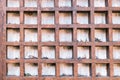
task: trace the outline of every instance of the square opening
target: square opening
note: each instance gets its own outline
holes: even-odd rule
[[[38,57],[38,47],[36,46],[25,46],[24,50],[25,48],[25,52],[24,57],[27,59],[37,59]]]
[[[42,76],[55,76],[56,74],[56,64],[54,63],[45,63],[43,64],[42,65]]]
[[[59,7],[71,7],[72,5],[72,0],[59,0]]]
[[[37,0],[24,0],[24,7],[37,7]]]
[[[55,47],[53,46],[46,46],[42,47],[42,59],[55,59]]]
[[[90,40],[90,29],[77,29],[77,41],[82,42],[89,42]]]
[[[108,47],[104,46],[100,47],[95,47],[95,53],[96,59],[107,59],[109,57],[108,52]]]
[[[108,68],[109,65],[107,64],[103,64],[105,63],[101,64],[103,63],[99,64],[96,64],[96,77],[107,77],[108,75],[108,70],[109,66]]]
[[[107,12],[95,12],[94,16],[95,14],[94,19],[95,17],[94,22],[96,24],[107,24]]]
[[[89,24],[90,22],[90,13],[88,12],[77,12],[77,23],[80,24]]]
[[[59,32],[59,41],[62,42],[72,42],[72,40],[73,36],[72,38],[73,34],[72,36],[73,30],[71,29],[60,29]]]
[[[8,63],[7,66],[7,76],[20,76],[20,63]]]
[[[25,67],[24,76],[27,76],[25,77],[30,76],[38,76],[38,63],[25,63]]]
[[[95,42],[106,42],[107,40],[107,29],[95,29]]]
[[[91,65],[87,63],[85,64],[86,63],[82,64],[84,63],[79,63],[78,66],[78,76],[83,77],[90,77],[91,75]]]
[[[41,0],[41,7],[44,8],[53,8],[54,6],[54,0]]]
[[[112,7],[120,7],[120,0],[112,0]]]
[[[12,11],[14,12],[7,12],[7,16],[6,14],[7,18],[7,24],[20,24],[20,13],[16,11]]]
[[[59,24],[72,24],[72,12],[60,12],[59,15]]]
[[[44,42],[54,42],[55,40],[55,29],[42,29],[41,32],[41,41]]]
[[[7,46],[7,58],[10,59],[20,59],[20,47],[18,46]]]
[[[77,0],[76,3],[77,7],[89,7],[89,0]]]
[[[107,5],[107,0],[94,0],[94,7],[106,7]]]
[[[24,41],[27,42],[37,42],[37,29],[33,28],[35,29],[24,29],[24,34],[25,32],[24,37]]]
[[[7,0],[7,7],[20,7],[20,3],[19,0]]]
[[[14,29],[10,28],[8,29],[7,30],[7,41],[10,42],[19,42],[20,40],[20,30],[16,28]]]
[[[61,46],[59,52],[59,58],[62,59],[72,59],[73,57],[73,47],[71,46]]]
[[[113,41],[120,41],[120,29],[113,29]]]
[[[77,58],[80,59],[90,59],[90,55],[91,57],[90,52],[90,47],[88,46],[80,46],[82,47],[77,47]]]
[[[119,19],[120,21],[120,12],[113,12],[112,15],[112,23],[115,24],[120,24]]]
[[[42,21],[41,19],[41,24],[46,25],[51,25],[55,24],[55,13],[53,12],[43,12],[41,13],[41,17]]]
[[[113,49],[113,59],[120,59],[120,46],[114,46]]]
[[[113,67],[114,72],[113,73],[114,77],[120,77],[120,64],[118,63],[119,64],[114,64]]]
[[[73,64],[71,63],[61,63],[60,66],[60,75],[61,77],[68,76],[73,76],[73,71],[74,73],[73,68]]]
[[[24,12],[24,24],[35,24],[33,25],[37,24],[37,12],[31,12],[33,11],[29,12]]]

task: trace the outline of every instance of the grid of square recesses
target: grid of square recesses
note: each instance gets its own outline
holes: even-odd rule
[[[5,56],[4,72],[4,76],[6,80],[10,79],[11,80],[19,80],[19,76],[22,79],[29,80],[27,79],[33,80],[37,79],[42,80],[42,79],[49,80],[57,79],[66,80],[70,79],[73,80],[80,80],[78,79],[87,80],[117,80],[120,76],[120,43],[119,45],[120,39],[120,10],[117,8],[120,8],[120,0],[57,0],[6,0],[6,19],[5,17],[6,23],[4,32],[5,48],[7,50],[4,50]]]

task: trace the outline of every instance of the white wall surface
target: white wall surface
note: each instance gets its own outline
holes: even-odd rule
[[[77,32],[77,41],[89,42],[90,40],[89,39],[89,34],[90,36],[89,31],[89,30],[82,29],[78,29]]]
[[[8,12],[7,15],[7,24],[20,24],[20,14],[16,12]]]
[[[43,47],[42,48],[42,58],[55,59],[55,47],[51,46],[47,46],[49,47],[45,46]]]
[[[59,24],[72,24],[72,14],[69,12],[60,12],[59,15]]]
[[[41,0],[41,7],[45,8],[48,7],[52,7],[50,8],[54,7],[54,0]]]
[[[88,64],[78,64],[78,75],[82,77],[89,77],[90,75],[90,65]]]
[[[42,29],[41,34],[42,35],[41,37],[42,41],[41,39],[42,42],[47,42],[51,41],[51,42],[55,41],[55,30],[53,29]]]
[[[98,77],[102,77],[100,76],[104,77],[107,76],[107,65],[105,64],[96,64],[96,77],[98,74]]]
[[[90,47],[78,47],[77,50],[77,56],[78,60],[79,58],[82,59],[89,59],[90,57]]]
[[[24,31],[25,35],[24,34],[25,39],[25,42],[37,42],[37,40],[38,34],[37,36],[38,32],[37,34],[37,29],[25,29],[25,33]]]
[[[73,74],[73,68],[72,64],[60,64],[60,75],[63,76],[72,76]]]
[[[71,7],[72,3],[71,5],[71,0],[59,0],[59,7]]]
[[[10,59],[19,59],[20,57],[20,48],[17,46],[7,46],[7,58]]]
[[[59,38],[60,42],[71,42],[72,40],[72,30],[68,29],[60,29],[59,34]]]
[[[55,76],[56,72],[55,71],[55,65],[51,64],[42,64],[42,75],[45,76]]]
[[[23,5],[26,7],[37,7],[37,0],[24,0],[25,4]]]
[[[89,1],[87,0],[77,0],[76,4],[77,4],[78,7],[88,7],[89,3]]]
[[[8,70],[7,75],[10,76],[20,76],[20,66],[16,66],[15,64],[8,64],[7,66]]]
[[[37,13],[35,12],[28,12],[30,13],[25,13],[24,16],[24,24],[37,24]]]
[[[7,41],[10,42],[19,42],[20,40],[20,30],[18,29],[7,29]]]
[[[20,2],[19,4],[20,0],[7,0],[7,7],[20,7]]]
[[[107,55],[108,55],[107,51],[107,47],[96,47],[95,50],[96,59],[107,59]]]
[[[60,47],[60,51],[59,56],[61,59],[72,59],[73,53],[72,47],[68,47],[62,46],[64,47]]]

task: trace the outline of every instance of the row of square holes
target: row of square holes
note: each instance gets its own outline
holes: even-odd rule
[[[41,42],[54,42],[56,41],[55,36],[56,36],[55,31],[55,29],[47,28],[43,29],[41,29]],[[73,40],[73,31],[72,29],[68,29],[62,28],[60,29],[59,30],[59,41],[62,42],[72,42]],[[24,41],[27,42],[37,42],[38,40],[38,32],[36,28],[32,29],[24,29]],[[80,42],[88,42],[92,41],[90,39],[90,32],[91,32],[89,28],[87,29],[88,28],[84,29],[79,29],[79,28],[76,30],[77,34],[77,41]],[[20,30],[16,28],[12,29],[14,28],[8,28],[7,31],[7,42],[19,42],[20,40]],[[107,40],[108,34],[108,30],[106,29],[95,29],[95,42],[105,42],[110,40]],[[113,42],[117,42],[120,41],[120,29],[114,29],[112,30],[113,34],[112,34],[113,36]],[[14,38],[12,37],[10,36],[14,36]]]
[[[54,51],[56,51],[55,46],[42,46],[41,49],[41,58],[44,59],[55,59],[56,52]],[[71,46],[60,46],[59,49],[59,59],[73,59],[74,55],[73,57],[74,52],[73,51],[73,47]],[[77,47],[77,56],[78,60],[85,59],[91,59],[91,47],[89,46],[81,46]],[[38,59],[38,47],[36,46],[25,46],[24,49],[24,58],[27,59]],[[96,57],[94,58],[99,59],[108,59],[109,57],[109,47],[105,46],[96,46],[95,49],[95,55]],[[7,59],[20,59],[20,47],[18,46],[7,46]],[[114,46],[113,49],[113,59],[120,59],[120,47],[118,46]]]
[[[55,13],[53,12],[42,12],[41,15],[41,24],[43,25],[47,24],[45,25],[51,25],[55,24]],[[70,11],[66,12],[60,12],[59,15],[59,24],[73,24],[72,12],[68,12]],[[24,24],[37,24],[38,20],[37,22],[37,12],[32,12],[26,11],[28,12],[24,12]],[[74,24],[90,24],[90,13],[88,12],[84,12],[84,11],[82,12],[77,12],[77,17],[76,15],[77,19],[77,23]],[[20,24],[20,13],[18,12],[7,12],[7,24]],[[107,16],[107,12],[95,12],[94,15],[95,13],[94,19],[94,23],[97,24],[106,24],[108,23]],[[112,23],[115,24],[120,24],[120,20],[119,22],[120,16],[120,12],[113,12],[112,15]]]
[[[45,8],[46,7],[54,7],[54,3],[55,5],[54,0],[41,0],[41,7]],[[90,5],[89,1],[90,2],[89,0],[76,0],[76,3],[77,7],[89,7]],[[106,7],[108,3],[108,0],[94,0],[94,6],[97,7]],[[72,7],[72,0],[59,0],[59,7]],[[20,3],[19,0],[7,0],[7,7],[20,7]],[[25,0],[24,8],[25,7],[37,7],[37,0]],[[120,7],[120,0],[112,0],[112,7]]]
[[[77,64],[78,66],[78,70],[77,68],[78,74],[78,76],[81,77],[90,77],[91,75],[91,64],[89,63],[79,63]],[[56,64],[54,63],[42,63],[42,76],[55,76],[56,72],[55,68],[56,66]],[[38,64],[36,63],[25,63],[24,77],[25,76],[38,76]],[[61,78],[63,76],[73,76],[73,71],[74,71],[73,67],[74,67],[72,63],[63,63],[61,64],[60,65],[60,74]],[[105,77],[109,76],[109,73],[108,72],[110,68],[109,67],[108,68],[109,64],[107,64],[103,63],[105,64],[100,63],[99,65],[97,62],[96,67],[96,77]],[[20,64],[18,63],[8,63],[7,66],[7,75],[10,76],[20,76]],[[120,64],[114,64],[113,67],[114,72],[113,70],[113,76],[115,77],[119,77],[120,75]],[[15,71],[10,71],[13,70]]]

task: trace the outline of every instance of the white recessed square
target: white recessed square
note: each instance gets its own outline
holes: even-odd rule
[[[94,7],[105,7],[106,5],[106,0],[94,0]]]
[[[20,76],[20,63],[8,63],[7,66],[7,75],[10,76]]]
[[[44,42],[54,42],[55,40],[55,30],[53,29],[42,29],[41,32],[41,41]]]
[[[64,46],[60,47],[60,48],[59,52],[60,50],[59,57],[61,59],[72,59],[73,57],[73,48],[70,46]]]
[[[89,24],[89,13],[87,12],[78,12],[77,15],[77,23],[80,24]]]
[[[77,29],[77,41],[82,42],[89,42],[90,41],[89,37],[90,39],[90,33],[89,29]]]
[[[100,12],[102,13],[95,13],[94,16],[94,23],[97,24],[106,24],[107,23],[106,14],[105,12]]]
[[[10,59],[20,59],[20,47],[18,46],[7,46],[7,58]]]
[[[7,29],[7,41],[10,42],[19,42],[20,40],[20,30],[18,29]]]
[[[25,50],[24,57],[27,59],[37,59],[38,57],[38,50],[37,46],[25,46]]]
[[[90,75],[90,64],[80,64],[82,63],[78,64],[78,75],[81,77],[89,77]]]
[[[120,7],[120,0],[112,0],[112,7]]]
[[[63,63],[65,64],[60,64],[60,76],[73,76],[73,64],[67,63]]]
[[[90,59],[90,47],[83,46],[81,47],[77,47],[77,58],[80,59]]]
[[[71,7],[72,5],[72,0],[59,0],[59,7]]]
[[[89,5],[89,0],[78,0],[76,1],[77,7],[88,7]]]
[[[24,15],[24,24],[28,24],[33,25],[37,24],[37,12],[25,12]]]
[[[113,12],[112,15],[112,23],[115,24],[120,24],[120,20],[119,22],[120,16],[120,12]]]
[[[113,59],[120,59],[120,46],[114,46],[113,49]]]
[[[55,16],[54,12],[43,12],[41,13],[41,17],[42,21],[41,19],[41,24],[45,25],[46,23],[46,25],[50,24],[48,25],[55,24]]]
[[[25,33],[24,38],[25,38],[25,42],[37,42],[37,40],[38,34],[37,36],[38,32],[37,34],[37,29],[25,29]]]
[[[24,0],[24,6],[27,7],[37,7],[37,0]]]
[[[55,67],[57,66],[53,63],[45,63],[47,64],[42,64],[42,76],[55,76],[56,72],[55,70],[57,69]]]
[[[18,12],[7,12],[7,24],[20,24],[20,13]]]
[[[53,46],[46,46],[42,47],[42,59],[55,59],[55,47]]]
[[[105,29],[96,29],[95,32],[95,42],[106,42],[107,40],[107,30]]]
[[[108,76],[108,72],[107,69],[107,67],[108,69],[107,64],[96,64],[96,77],[104,77]]]
[[[120,64],[114,64],[113,66],[114,70],[113,74],[115,78],[116,77],[120,77]]]
[[[24,71],[25,76],[38,76],[38,64],[36,63],[25,63],[25,73]]]
[[[59,34],[59,38],[60,42],[72,42],[72,33],[73,33],[71,29],[60,29]]]
[[[7,7],[20,7],[20,1],[18,0],[7,0]]]
[[[107,47],[101,46],[103,47],[95,47],[95,53],[96,59],[107,59],[108,58]]]
[[[120,41],[120,29],[113,29],[113,41]]]
[[[54,0],[41,0],[41,7],[44,8],[53,8],[54,6]]]
[[[59,24],[72,24],[72,13],[70,12],[60,12],[59,15]]]

